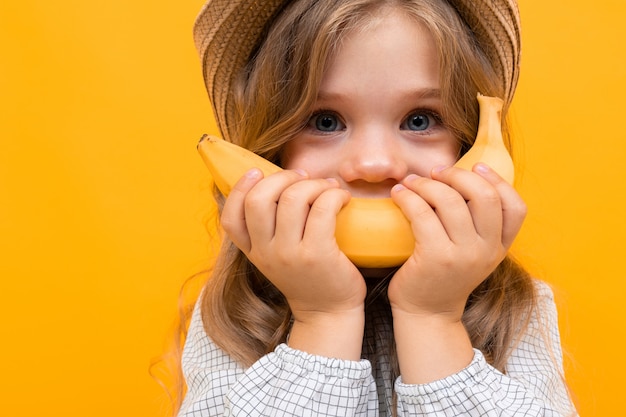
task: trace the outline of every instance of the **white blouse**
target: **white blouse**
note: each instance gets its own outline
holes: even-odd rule
[[[397,416],[565,416],[576,415],[563,379],[562,358],[556,308],[551,289],[544,283],[537,281],[538,306],[528,328],[507,362],[505,375],[488,364],[480,351],[476,349],[472,362],[463,370],[446,378],[426,384],[412,385],[402,383],[401,377],[393,381],[388,357],[372,352],[387,352],[388,342],[394,338],[391,325],[379,315],[373,314],[373,326],[366,326],[363,353],[364,359],[357,361],[341,360],[307,354],[282,344],[246,369],[241,366],[209,339],[204,330],[198,303],[194,311],[183,353],[182,366],[188,389],[178,417],[241,416],[356,416],[369,417],[392,416],[392,387],[397,395]]]

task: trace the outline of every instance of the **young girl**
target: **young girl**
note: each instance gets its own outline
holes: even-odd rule
[[[223,137],[256,152],[286,169],[266,178],[254,168],[239,181],[227,199],[219,198],[224,241],[220,256],[193,313],[181,362],[188,389],[179,416],[263,415],[282,416],[451,416],[468,415],[561,416],[574,414],[562,376],[561,353],[554,302],[548,286],[532,278],[506,254],[523,222],[526,207],[517,192],[485,164],[476,165],[472,173],[451,166],[472,145],[478,126],[477,92],[504,98],[506,114],[517,83],[519,63],[519,22],[515,0],[209,0],[198,17],[193,35],[202,58],[205,81]],[[338,249],[334,236],[336,215],[352,196],[370,198],[391,197],[410,221],[416,242],[414,253],[404,264],[392,269],[359,269]]]

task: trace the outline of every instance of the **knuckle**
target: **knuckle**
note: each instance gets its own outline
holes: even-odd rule
[[[429,204],[437,209],[443,209],[448,210],[457,209],[461,209],[466,206],[466,201],[464,197],[457,191],[451,188],[447,187],[442,187],[434,192],[428,200]]]
[[[464,198],[456,191],[450,188],[443,190],[441,200],[446,205],[455,205],[453,204],[465,205],[466,203]]]
[[[321,194],[313,203],[310,208],[311,214],[324,216],[329,213],[333,213],[339,209],[334,207],[341,206],[341,204],[336,204],[338,198],[342,196],[341,192],[332,192],[335,190],[328,190]]]
[[[283,204],[290,206],[296,205],[302,201],[302,197],[296,188],[292,186],[292,187],[286,189],[280,196],[279,200],[281,205]]]
[[[267,198],[263,193],[258,192],[253,189],[247,194],[244,200],[244,207],[247,212],[254,209],[263,203]]]
[[[528,213],[528,208],[525,202],[521,201],[518,204],[517,209],[518,213],[524,216]]]
[[[225,214],[223,214],[220,219],[220,223],[222,228],[223,228],[226,233],[230,234],[236,229],[236,225],[232,218],[229,216]]]
[[[496,189],[492,187],[483,187],[479,190],[478,194],[478,198],[479,198],[484,201],[489,202],[499,202],[500,200],[500,196]]]
[[[525,202],[520,199],[512,204],[507,208],[507,210],[515,215],[520,218],[525,218],[528,212],[528,208]]]
[[[433,210],[429,205],[425,204],[414,204],[416,205],[412,206],[411,213],[411,217],[417,219],[424,219],[428,218],[433,214]]]
[[[321,202],[317,202],[311,206],[309,216],[318,217],[324,217],[329,211],[329,205]]]

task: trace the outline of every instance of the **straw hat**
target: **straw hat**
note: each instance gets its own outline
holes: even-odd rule
[[[229,116],[233,114],[233,104],[229,96],[230,87],[236,76],[247,63],[252,53],[260,44],[265,31],[275,18],[292,0],[207,0],[196,19],[193,32],[195,44],[202,62],[204,81],[221,131],[225,138],[229,140]],[[516,0],[447,0],[456,10],[474,34],[478,44],[489,58],[501,81],[506,105],[510,104],[513,97],[519,75],[520,47],[520,20]]]

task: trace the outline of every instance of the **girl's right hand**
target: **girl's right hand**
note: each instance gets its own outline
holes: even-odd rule
[[[337,181],[322,179],[308,179],[307,174],[292,170],[285,170],[262,179],[262,173],[254,168],[238,181],[226,201],[222,212],[221,223],[224,230],[233,242],[248,258],[281,292],[287,300],[292,311],[294,323],[290,337],[290,346],[301,344],[302,349],[310,353],[336,357],[360,355],[366,284],[358,270],[338,247],[334,235],[337,212],[351,199],[349,193],[339,188]],[[347,337],[346,331],[350,334],[351,353],[345,355],[336,351],[341,339]],[[328,347],[324,342],[323,334],[328,336]]]

